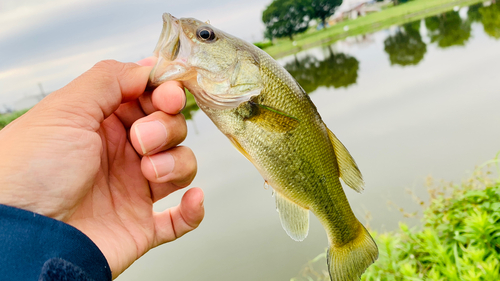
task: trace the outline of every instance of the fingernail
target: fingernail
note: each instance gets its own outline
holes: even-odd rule
[[[204,205],[204,196],[205,198],[204,194],[201,200],[200,205],[201,206],[203,207]]]
[[[184,95],[184,104],[180,111],[178,112],[180,113],[186,108],[187,104],[187,96],[185,92]]]
[[[142,59],[136,62],[136,64],[140,65],[141,66],[153,66],[155,63],[157,58],[155,57],[149,57]]]
[[[187,102],[187,95],[186,90],[187,89],[183,88],[184,94],[184,104],[179,112],[180,114],[185,108],[186,110]]]
[[[142,59],[136,62],[135,63],[141,66],[143,66],[147,65],[148,59],[149,58],[144,58],[146,59]]]
[[[152,164],[156,175],[156,179],[161,178],[169,174],[173,171],[175,165],[175,161],[173,157],[170,153],[164,152],[163,153],[157,154],[151,156],[147,156]]]
[[[135,126],[135,131],[143,154],[146,154],[165,144],[167,140],[167,131],[165,127],[161,122],[157,121],[149,121],[151,122],[140,123]]]

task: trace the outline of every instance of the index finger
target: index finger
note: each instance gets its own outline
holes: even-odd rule
[[[184,88],[180,82],[176,81],[168,81],[159,86],[150,94],[146,93],[139,98],[140,104],[144,113],[148,115],[155,111],[160,110],[171,115],[180,113],[185,106],[186,100]],[[137,64],[144,66],[154,66],[157,59],[156,57],[148,57],[137,62]]]
[[[184,89],[181,83],[177,81],[169,81],[162,84],[154,90],[151,96],[153,108],[154,107],[157,109],[165,112],[169,114],[177,114],[181,112],[184,107],[186,102],[186,98],[185,94]]]

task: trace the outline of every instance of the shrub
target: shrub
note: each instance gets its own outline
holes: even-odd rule
[[[399,230],[393,232],[380,234],[373,233],[380,251],[379,259],[366,271],[361,280],[366,281],[441,280],[445,281],[488,280],[500,280],[500,172],[499,161],[498,157],[477,168],[471,178],[459,185],[445,184],[429,188],[430,200],[423,213],[422,223],[420,227],[410,228],[401,222]],[[308,264],[300,277],[292,279],[296,281],[303,280],[329,280],[328,275],[324,270],[320,273],[314,269],[314,264],[325,262],[323,254]],[[492,165],[496,165],[496,173],[492,173],[489,169]]]

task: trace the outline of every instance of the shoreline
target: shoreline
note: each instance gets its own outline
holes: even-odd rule
[[[325,29],[318,31],[296,35],[295,46],[291,40],[285,39],[279,40],[277,44],[262,49],[276,59],[318,46],[328,45],[348,37],[374,32],[387,28],[394,25],[399,25],[439,14],[450,10],[456,6],[463,7],[482,2],[485,0],[417,0],[393,7],[352,20],[346,20]],[[343,30],[346,26],[349,30]]]

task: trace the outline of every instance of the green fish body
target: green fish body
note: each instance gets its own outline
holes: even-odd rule
[[[313,212],[324,226],[329,240],[328,261],[331,280],[340,281],[359,280],[361,275],[378,257],[377,246],[365,228],[353,214],[341,185],[340,178],[349,186],[359,192],[363,189],[364,183],[359,169],[347,150],[331,131],[327,128],[309,97],[291,75],[266,53],[249,43],[220,31],[205,23],[192,19],[177,19],[165,13],[164,18],[164,28],[155,52],[160,59],[150,77],[150,85],[156,86],[167,80],[179,80],[194,95],[198,105],[244,156],[253,163],[268,184],[274,189],[277,208],[283,228],[292,239],[301,241],[307,237],[309,225],[309,211]]]

